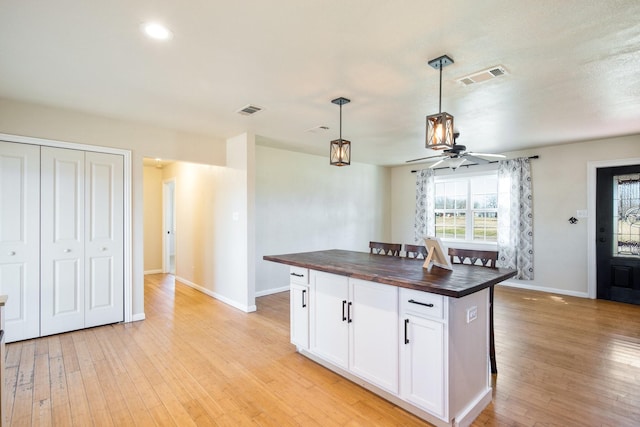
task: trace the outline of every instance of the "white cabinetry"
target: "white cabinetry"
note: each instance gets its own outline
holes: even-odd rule
[[[398,393],[398,353],[397,349],[398,335],[398,291],[396,287],[354,279],[327,273],[311,271],[311,352],[325,360],[381,388],[393,393]]]
[[[402,398],[426,410],[443,419],[447,419],[446,402],[446,376],[447,370],[446,357],[445,315],[444,297],[417,291],[400,289],[401,309],[401,324],[403,331],[403,338],[400,348],[401,357],[400,374],[402,387],[400,394]]]
[[[290,332],[291,342],[299,348],[309,349],[309,297],[308,274],[308,269],[296,267],[291,267],[290,272]]]
[[[409,289],[400,289],[400,328],[403,338],[400,342],[400,373],[401,383],[400,398],[446,422],[453,419],[455,425],[466,424],[475,418],[491,399],[491,389],[489,385],[488,340],[488,289],[483,290],[461,298],[451,298]]]
[[[349,286],[351,307],[349,311],[350,333],[349,347],[350,363],[350,369],[353,373],[393,393],[398,393],[398,353],[397,349],[398,337],[398,287],[386,285],[355,279],[349,279]]]

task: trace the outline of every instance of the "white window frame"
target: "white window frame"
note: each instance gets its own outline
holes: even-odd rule
[[[476,177],[493,176],[497,176],[497,168],[494,170],[487,170],[465,173],[459,173],[459,169],[456,173],[440,174],[435,175],[435,184],[456,181],[466,181],[467,192],[467,204],[465,212],[465,240],[439,237],[447,246],[453,246],[466,249],[491,250],[497,250],[497,241],[492,242],[488,241],[473,240],[473,216],[474,210],[472,206],[471,193],[471,180]],[[434,214],[439,211],[439,209],[434,209]]]

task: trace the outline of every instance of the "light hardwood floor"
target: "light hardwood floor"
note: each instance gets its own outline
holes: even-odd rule
[[[260,426],[424,426],[428,424],[299,355],[288,341],[288,292],[257,298],[258,312],[247,315],[179,283],[174,285],[172,276],[154,275],[146,276],[145,297],[146,321],[101,327],[6,345],[7,422],[15,426],[92,426],[164,425]],[[498,375],[494,377],[494,400],[472,425],[476,426],[640,426],[640,307],[506,288],[496,287],[495,305]]]

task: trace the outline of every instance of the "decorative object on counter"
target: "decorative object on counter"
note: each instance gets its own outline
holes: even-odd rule
[[[568,221],[569,221],[570,224],[574,224],[578,223],[578,219],[572,216],[573,217],[570,217]]]
[[[347,140],[342,139],[342,105],[349,103],[351,101],[343,97],[335,98],[331,102],[340,106],[340,124],[339,139],[331,141],[330,146],[330,165],[343,166],[350,165],[351,148],[351,142]]]
[[[432,67],[440,71],[439,106],[439,113],[426,116],[426,125],[427,129],[426,138],[426,148],[434,149],[438,150],[453,147],[454,141],[453,137],[454,129],[454,117],[446,112],[442,112],[441,102],[442,94],[442,68],[455,62],[448,55],[444,55],[427,62]]]
[[[426,236],[423,239],[425,243],[425,247],[427,248],[427,255],[423,264],[423,268],[430,270],[433,265],[448,270],[453,270],[450,260],[447,256],[442,243],[438,237]]]
[[[371,254],[383,255],[400,256],[401,244],[397,244],[378,242],[370,241],[369,246]]]

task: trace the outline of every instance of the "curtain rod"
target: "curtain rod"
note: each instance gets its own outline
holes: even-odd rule
[[[473,164],[471,164],[463,165],[459,166],[458,168],[462,167],[466,167],[467,168],[471,166],[480,165],[477,163]],[[529,159],[539,159],[539,155],[534,155],[529,157],[527,158]],[[448,167],[444,166],[446,167],[433,168],[433,170],[446,169],[450,168]],[[489,162],[485,164],[490,164],[497,163],[500,161],[487,161]],[[416,173],[420,170],[411,170],[411,173]]]

